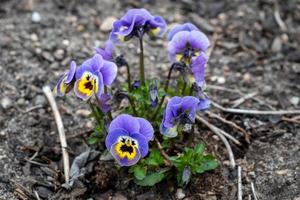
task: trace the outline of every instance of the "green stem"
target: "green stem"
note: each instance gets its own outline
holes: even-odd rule
[[[127,62],[126,66],[127,72],[127,79],[128,89],[130,93],[132,90],[131,85],[131,81],[130,68]]]
[[[185,92],[187,85],[187,83],[184,79],[183,89],[182,87],[182,92],[181,92],[183,96],[185,96]]]
[[[144,64],[144,56],[143,41],[143,36],[142,32],[139,36],[140,50],[139,58],[140,66],[140,77],[141,83],[144,87],[145,83],[145,79]]]
[[[168,75],[167,80],[165,84],[164,89],[165,93],[169,92],[168,91],[168,88],[171,77],[172,72],[175,66],[175,64],[173,64],[170,69]],[[157,108],[151,119],[154,120],[155,120],[155,119],[157,116],[162,106],[165,99],[165,95],[166,96],[165,94],[161,99]]]
[[[107,115],[108,115],[110,121],[114,120],[113,119],[111,111],[108,111]],[[104,91],[107,95],[108,94],[108,90],[107,86],[104,86]],[[96,97],[98,101],[98,97],[96,95]]]
[[[89,104],[91,111],[92,109],[92,114],[95,119],[97,124],[99,124],[99,123],[101,119],[99,115],[98,114],[97,110],[95,110],[95,108],[93,104],[90,100],[88,100],[88,104]]]

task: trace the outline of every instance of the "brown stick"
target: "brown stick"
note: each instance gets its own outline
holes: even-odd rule
[[[69,155],[67,151],[67,145],[65,133],[62,121],[58,108],[51,90],[49,86],[44,86],[43,89],[43,91],[49,102],[53,112],[58,130],[60,142],[62,150],[63,162],[64,168],[65,182],[67,183],[69,180],[70,165],[69,162]]]
[[[288,118],[283,116],[281,119],[283,121],[289,122],[293,123],[300,124],[300,121],[297,120],[292,118]]]
[[[211,102],[213,106],[223,111],[224,112],[239,114],[257,115],[289,115],[293,115],[300,114],[300,110],[286,110],[270,111],[252,110],[241,109],[227,108],[224,107],[214,102]]]
[[[230,163],[230,167],[233,169],[234,169],[236,165],[235,162],[234,156],[230,145],[226,138],[219,132],[218,128],[211,124],[207,121],[198,115],[197,114],[196,119],[199,121],[204,124],[212,131],[217,135],[218,135],[221,140],[224,144],[227,150],[229,158]]]
[[[238,130],[242,133],[243,133],[243,137],[244,136],[246,141],[249,143],[250,141],[250,136],[251,134],[241,127],[235,123],[231,121],[229,121],[214,113],[209,111],[205,111],[205,113],[206,113],[211,117],[215,118],[223,122],[224,123],[229,125]]]
[[[162,155],[165,159],[166,165],[171,166],[173,166],[173,164],[166,152],[164,151],[162,146],[158,139],[155,137],[155,140],[160,151]]]

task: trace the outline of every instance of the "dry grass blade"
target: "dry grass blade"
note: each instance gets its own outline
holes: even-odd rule
[[[43,91],[49,102],[51,107],[54,114],[55,119],[58,130],[60,142],[61,144],[63,160],[64,170],[65,180],[66,184],[69,180],[70,167],[69,160],[69,155],[67,151],[67,145],[65,133],[62,121],[58,108],[51,90],[49,86],[44,86],[43,89]]]
[[[223,111],[224,112],[239,114],[257,115],[295,115],[300,114],[300,110],[285,110],[271,111],[253,110],[240,109],[230,108],[226,108],[214,102],[211,102],[213,106]]]
[[[242,200],[242,194],[243,196],[242,189],[242,170],[240,166],[239,165],[237,169],[238,181],[238,200]]]
[[[218,135],[221,140],[224,144],[227,150],[229,158],[230,163],[230,167],[232,168],[236,168],[234,167],[236,166],[234,156],[230,145],[226,138],[221,134],[218,128],[211,124],[207,121],[201,117],[197,115],[196,118],[197,120],[205,125],[212,131],[217,135]]]
[[[206,113],[211,117],[215,118],[223,122],[224,123],[229,125],[238,130],[239,130],[239,132],[243,133],[243,137],[244,136],[246,141],[249,143],[250,141],[250,133],[248,132],[244,129],[235,123],[231,121],[229,121],[222,117],[214,113],[209,111],[205,111],[205,113]]]
[[[250,93],[244,96],[243,96],[240,98],[234,101],[233,100],[233,104],[232,107],[235,108],[243,103],[247,100],[252,98],[258,94],[258,92],[252,92],[254,93]]]

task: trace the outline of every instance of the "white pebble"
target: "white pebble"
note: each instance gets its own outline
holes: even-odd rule
[[[176,195],[177,199],[182,199],[187,195],[184,194],[182,189],[180,187],[178,190],[177,188]]]
[[[295,96],[293,96],[290,100],[291,103],[295,106],[297,106],[299,104],[300,98]]]
[[[221,76],[217,78],[217,83],[220,84],[224,84],[226,81],[225,77]]]
[[[39,23],[41,20],[41,15],[37,12],[33,12],[31,18],[32,22],[37,23]]]

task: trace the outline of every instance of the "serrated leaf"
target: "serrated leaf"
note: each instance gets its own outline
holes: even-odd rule
[[[135,183],[141,186],[152,186],[162,181],[166,176],[165,172],[169,170],[170,169],[164,169],[158,172],[155,172],[147,175],[144,179],[140,180],[135,180]]]
[[[134,166],[132,172],[133,170],[134,175],[137,180],[141,180],[145,178],[146,176],[147,171],[146,168],[138,165],[136,166]]]

